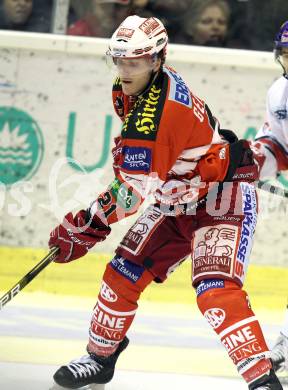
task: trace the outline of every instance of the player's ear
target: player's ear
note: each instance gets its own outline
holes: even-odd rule
[[[157,58],[154,62],[153,70],[154,72],[158,72],[161,66],[161,58],[157,57]]]

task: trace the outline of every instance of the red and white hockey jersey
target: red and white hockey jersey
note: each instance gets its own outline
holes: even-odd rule
[[[148,89],[136,99],[123,94],[120,79],[115,80],[112,93],[115,110],[123,122],[121,135],[115,139],[115,146],[113,150],[115,179],[106,191],[93,204],[91,208],[92,215],[102,213],[109,225],[128,215],[133,214],[147,195],[151,193],[155,196],[157,202],[171,205],[184,204],[198,199],[206,194],[209,182],[220,182],[224,180],[229,164],[229,153],[227,141],[218,134],[218,123],[212,115],[207,105],[190,91],[182,77],[170,67],[164,66]]]

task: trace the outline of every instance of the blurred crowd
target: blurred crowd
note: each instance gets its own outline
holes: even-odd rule
[[[281,23],[288,19],[288,0],[273,0],[273,2],[260,0],[126,0],[69,0],[19,0],[0,0],[0,29],[16,30],[34,32],[53,33],[53,18],[55,18],[58,1],[62,8],[66,6],[66,12],[59,13],[65,18],[65,29],[61,32],[70,35],[108,38],[126,16],[136,14],[145,17],[153,16],[162,20],[168,31],[170,42],[183,44],[261,50],[271,50],[273,45],[271,39],[277,32]]]
[[[53,4],[54,0],[0,0],[0,29],[9,30],[15,30],[31,32],[43,32],[47,33],[51,31],[51,25]]]

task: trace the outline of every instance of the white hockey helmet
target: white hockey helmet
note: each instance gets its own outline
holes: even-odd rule
[[[164,55],[168,40],[167,32],[162,22],[158,19],[153,17],[147,18],[142,18],[136,15],[128,16],[115,31],[112,36],[109,43],[109,49],[107,54],[114,58],[116,57],[125,58],[136,58],[148,56],[152,57],[164,49]]]

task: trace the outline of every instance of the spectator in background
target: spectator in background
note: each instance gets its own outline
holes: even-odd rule
[[[75,15],[76,18],[79,19],[83,18],[87,13],[91,12],[91,0],[70,0],[69,4],[71,9]]]
[[[177,43],[191,44],[195,45],[212,46],[217,46],[221,47],[226,46],[227,37],[230,14],[230,8],[228,4],[225,0],[194,0],[189,10],[186,14],[183,22],[183,26],[176,40]]]
[[[52,0],[38,0],[35,2],[32,0],[3,0],[0,10],[0,29],[11,30],[15,30],[35,32],[50,32],[51,17],[52,5]]]
[[[26,25],[32,13],[33,5],[33,0],[3,0],[2,9],[2,13],[1,28],[10,29],[20,29]]]
[[[191,0],[149,0],[146,5],[145,9],[137,13],[143,17],[149,17],[153,16],[160,19],[165,26],[169,36],[169,41],[173,43],[177,43],[177,38],[182,27],[185,16],[191,6]]]
[[[83,19],[87,14],[91,13],[92,6],[91,5],[91,0],[69,0],[69,10],[67,24],[69,26],[76,23],[76,21]]]
[[[110,37],[113,32],[126,17],[135,13],[141,14],[141,10],[145,7],[149,0],[90,0],[90,8],[86,6],[86,14],[80,19],[69,26],[67,33],[69,35],[104,37]]]

